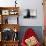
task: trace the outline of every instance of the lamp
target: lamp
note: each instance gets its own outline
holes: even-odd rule
[[[17,3],[16,1],[18,0],[15,0],[15,8]]]

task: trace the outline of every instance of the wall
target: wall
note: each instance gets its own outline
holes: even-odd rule
[[[3,7],[7,7],[14,6],[15,3],[13,2],[16,0],[0,0],[0,6]]]
[[[20,11],[22,11],[22,9],[28,9],[26,8],[32,9],[36,9],[37,11],[37,16],[36,14],[37,17],[36,18],[24,19],[22,14],[20,14],[19,21],[20,26],[43,26],[43,9],[42,11],[43,7],[42,4],[42,0],[20,0],[22,1],[18,0],[17,1],[20,7]],[[14,1],[12,0],[7,1],[9,0],[0,0],[0,6],[3,6],[1,7],[6,6],[4,7],[9,6],[14,6],[16,4],[14,2],[15,0]]]
[[[36,18],[25,19],[23,18],[24,15],[21,14],[21,16],[20,16],[19,21],[20,21],[20,24],[21,26],[43,26],[43,10],[42,10],[43,9],[43,6],[42,6],[42,0],[29,0],[29,1],[28,0],[24,0],[23,2],[22,1],[19,1],[22,2],[21,5],[24,5],[22,6],[23,9],[27,9],[28,7],[29,9],[36,9],[37,10],[37,15],[36,15],[37,17]],[[25,2],[23,3],[23,2]]]

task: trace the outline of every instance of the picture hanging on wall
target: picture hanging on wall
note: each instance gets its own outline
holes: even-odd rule
[[[37,10],[33,9],[31,9],[30,12],[30,16],[35,16],[35,18],[37,14]]]
[[[26,18],[36,17],[37,13],[37,10],[33,9],[26,9],[26,15],[23,17]]]
[[[2,15],[9,15],[9,10],[2,10]]]

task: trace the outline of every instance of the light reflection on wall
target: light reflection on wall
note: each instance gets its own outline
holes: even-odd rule
[[[15,6],[15,2],[14,1],[16,0],[0,0],[0,7],[6,7]]]
[[[15,5],[15,0],[0,0],[0,7],[14,7]],[[24,2],[23,0],[19,1],[21,0],[17,0],[17,7],[20,6],[21,7]]]

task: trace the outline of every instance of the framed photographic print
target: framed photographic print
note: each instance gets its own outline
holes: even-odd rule
[[[2,10],[2,15],[9,15],[9,10]]]
[[[30,16],[32,16],[36,17],[37,13],[37,10],[35,9],[30,9]]]
[[[14,12],[12,11],[11,10],[10,15],[14,15]]]
[[[11,15],[16,15],[18,12],[14,10],[10,10],[9,13]]]
[[[24,12],[25,17],[24,15],[24,18],[29,18],[34,17],[32,18],[36,17],[37,13],[37,10],[35,9],[26,9],[25,12],[26,10],[26,15]]]
[[[14,10],[10,10],[9,13],[10,15],[14,15]]]

